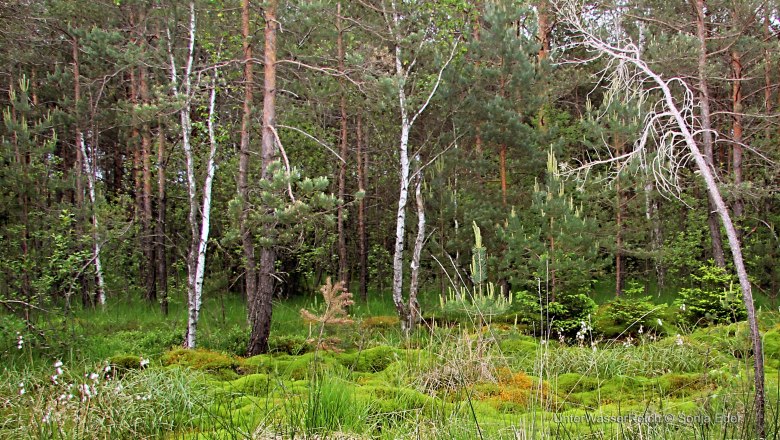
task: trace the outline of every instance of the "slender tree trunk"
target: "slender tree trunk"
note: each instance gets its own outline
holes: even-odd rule
[[[662,255],[663,241],[663,233],[659,216],[659,210],[658,201],[654,194],[655,190],[655,185],[653,180],[648,179],[644,187],[645,197],[645,211],[646,219],[651,226],[650,239],[650,244],[659,290],[659,295],[665,283],[665,269]]]
[[[341,75],[339,78],[340,88],[340,109],[341,115],[340,152],[341,158],[338,179],[338,197],[341,202],[337,209],[338,255],[339,253],[339,279],[348,287],[349,282],[346,239],[346,235],[344,223],[345,211],[344,203],[346,194],[346,179],[348,148],[348,139],[346,101],[346,89],[344,77],[345,71],[345,53],[343,37],[344,32],[341,15],[341,1],[337,5],[337,19],[336,26],[338,31],[337,44],[338,69]]]
[[[80,137],[80,148],[84,159],[84,164],[86,169],[89,197],[92,209],[92,213],[93,257],[97,285],[96,302],[102,306],[106,304],[105,286],[100,255],[102,245],[99,233],[99,226],[96,205],[96,196],[94,166],[94,155],[91,159],[87,156],[83,133]]]
[[[622,296],[623,292],[625,276],[625,262],[623,253],[624,223],[624,201],[622,185],[619,172],[615,179],[616,189],[616,198],[615,219],[616,223],[615,273],[616,286],[615,291],[617,297]],[[623,140],[616,133],[614,143],[616,156],[619,157],[623,152]]]
[[[417,233],[412,256],[408,307],[409,313],[409,322],[408,327],[412,328],[420,322],[420,306],[417,298],[419,287],[419,277],[421,256],[425,240],[426,221],[424,201],[422,193],[423,173],[418,167],[415,186],[415,195],[417,215]]]
[[[615,265],[616,287],[615,292],[617,297],[622,296],[624,284],[625,274],[623,251],[623,231],[624,227],[623,220],[623,206],[622,191],[620,183],[620,178],[619,175],[616,179],[616,244],[615,257]]]
[[[249,322],[251,323],[255,315],[253,309],[257,292],[257,281],[258,281],[254,239],[248,223],[249,208],[248,203],[248,180],[250,161],[250,142],[251,120],[253,105],[253,94],[254,82],[252,52],[252,43],[250,35],[250,0],[242,0],[242,26],[244,66],[244,97],[241,130],[238,181],[238,195],[241,202],[241,210],[239,216],[239,224],[242,246],[244,273],[244,283],[247,302]]]
[[[699,42],[698,67],[699,85],[699,99],[701,111],[702,139],[704,157],[713,174],[717,176],[717,172],[714,163],[712,130],[709,88],[707,78],[707,61],[708,53],[706,45],[706,27],[704,11],[705,5],[705,0],[696,0],[697,24],[697,35]],[[718,267],[725,267],[725,256],[722,243],[720,227],[712,198],[708,196],[708,224],[710,232],[713,258]]]
[[[170,59],[171,79],[171,86],[175,98],[184,98],[184,103],[180,111],[182,145],[185,156],[189,211],[188,218],[191,236],[187,260],[188,274],[188,322],[185,337],[185,347],[195,349],[201,298],[202,279],[198,280],[200,256],[200,241],[204,230],[208,236],[208,227],[204,228],[203,221],[208,219],[206,212],[202,212],[202,217],[199,222],[199,206],[197,200],[197,190],[195,180],[195,166],[190,136],[192,130],[191,111],[192,87],[192,70],[194,59],[194,54],[196,27],[196,17],[194,1],[189,1],[189,8],[190,13],[188,51],[184,74],[182,79],[183,95],[178,88],[178,77],[172,45],[172,38],[168,29],[168,54]],[[212,164],[207,165],[207,174],[211,169]],[[211,115],[209,119],[212,124]],[[215,88],[211,91],[215,93]]]
[[[147,301],[156,301],[157,297],[155,282],[156,267],[154,247],[154,234],[152,226],[152,183],[151,160],[151,128],[148,122],[143,122],[141,132],[142,193],[142,211],[141,215],[142,233],[142,248],[144,256],[145,297]],[[148,105],[150,102],[146,66],[140,66],[139,80],[141,100],[144,105]]]
[[[507,204],[507,177],[506,162],[507,146],[504,142],[500,145],[499,164],[499,170],[501,187],[502,197],[502,203],[505,208]]]
[[[83,171],[84,167],[84,158],[80,145],[82,134],[80,107],[81,96],[80,77],[79,47],[77,37],[72,37],[72,50],[74,85],[74,104],[76,113],[75,122],[75,135],[74,139],[75,159],[75,189],[74,200],[79,211],[83,210],[84,204]],[[82,306],[86,307],[95,305],[93,299],[90,295],[88,283],[84,276],[80,277]],[[76,232],[81,235],[83,232],[81,228],[81,220],[76,225]],[[26,251],[26,239],[25,237],[24,247]]]
[[[165,177],[165,138],[164,127],[162,123],[162,119],[158,119],[158,126],[157,166],[158,174],[157,217],[155,234],[156,272],[156,278],[161,310],[164,315],[168,316],[168,298],[167,275],[167,259],[165,241],[166,206]]]
[[[538,23],[538,39],[540,44],[537,57],[540,62],[548,57],[550,49],[550,43],[549,39],[550,29],[547,0],[539,0],[537,7]]]
[[[363,159],[363,142],[362,119],[359,115],[357,118],[356,130],[357,152],[356,156],[357,162],[358,191],[364,194],[358,203],[358,242],[359,278],[359,296],[365,303],[368,298],[367,290],[368,280],[368,246],[365,219],[365,201],[367,162],[367,155]]]
[[[401,132],[399,146],[399,156],[400,170],[399,181],[400,185],[398,206],[396,216],[396,226],[393,265],[393,281],[392,288],[393,300],[404,332],[409,331],[409,310],[403,298],[403,270],[406,206],[408,201],[409,181],[409,168],[408,145],[410,126],[406,110],[406,97],[402,81],[398,89],[401,112]],[[400,64],[400,55],[397,55],[397,64]],[[401,53],[399,48],[396,53]]]
[[[735,222],[739,222],[744,214],[744,205],[740,193],[741,187],[743,180],[742,158],[743,154],[743,130],[742,115],[743,111],[742,104],[742,69],[741,54],[736,50],[731,50],[731,64],[733,76],[732,87],[732,136],[733,140],[732,147],[732,161],[733,181],[735,193],[733,196],[733,201],[732,208]],[[741,236],[741,229],[737,227],[738,236]]]
[[[263,125],[261,145],[262,174],[261,178],[265,180],[272,179],[268,169],[274,159],[276,152],[274,131],[276,115],[275,107],[276,85],[276,59],[277,55],[276,38],[278,23],[276,18],[277,6],[277,0],[268,0],[264,9],[265,21],[264,66]],[[266,245],[261,250],[258,288],[254,296],[250,301],[254,304],[250,308],[254,314],[250,318],[251,331],[248,352],[249,356],[267,352],[272,316],[272,300],[274,288],[274,267],[276,259],[276,254],[273,245]],[[273,224],[262,225],[268,236],[270,234]]]
[[[191,291],[192,295],[189,299],[189,305],[187,341],[187,348],[195,348],[196,342],[196,334],[202,300],[202,292],[208,242],[210,231],[210,217],[212,185],[216,168],[215,161],[217,146],[214,127],[215,123],[215,106],[218,72],[215,67],[211,85],[208,118],[207,123],[210,148],[207,163],[207,169],[202,191],[202,200],[200,208],[201,215],[200,222],[200,234],[192,243],[197,245],[194,280],[194,287]],[[188,163],[193,163],[190,157]]]

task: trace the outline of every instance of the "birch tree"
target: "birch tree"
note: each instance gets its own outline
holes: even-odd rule
[[[578,1],[558,1],[554,3],[560,19],[572,28],[577,38],[571,44],[584,48],[596,58],[603,58],[607,64],[604,72],[611,80],[625,88],[634,90],[646,97],[657,96],[658,100],[645,117],[643,131],[633,150],[605,161],[610,163],[635,159],[651,171],[663,188],[674,189],[676,182],[675,172],[692,159],[699,175],[703,180],[708,194],[726,232],[734,266],[738,276],[744,302],[747,312],[753,351],[755,391],[756,437],[765,438],[765,400],[762,340],[758,326],[751,286],[745,266],[738,234],[718,186],[712,169],[695,138],[701,131],[700,114],[696,112],[698,106],[690,86],[680,77],[665,79],[655,72],[641,56],[637,46],[624,35],[620,38],[608,39],[602,35],[593,23],[603,23],[595,10]],[[645,153],[647,144],[654,141],[658,142],[657,155],[648,164]]]
[[[206,165],[206,174],[202,188],[202,200],[199,205],[197,198],[198,192],[196,185],[194,152],[191,140],[192,124],[191,115],[192,97],[192,78],[196,30],[196,16],[194,2],[190,2],[189,36],[187,58],[182,79],[183,91],[179,89],[177,69],[173,53],[170,31],[168,36],[171,77],[171,86],[174,97],[182,101],[180,116],[182,143],[185,157],[189,208],[188,218],[191,236],[187,260],[188,276],[188,319],[184,345],[188,348],[195,348],[199,314],[202,301],[202,292],[210,225],[211,193],[216,166],[215,161],[217,146],[214,124],[218,73],[218,69],[214,66],[210,87],[207,124],[209,150]]]
[[[397,8],[396,1],[391,1],[391,10],[386,10],[384,16],[393,44],[393,57],[395,69],[394,82],[400,113],[400,133],[398,147],[399,179],[399,193],[396,220],[395,240],[393,260],[393,275],[392,290],[393,300],[403,329],[406,333],[413,327],[418,319],[415,303],[411,297],[408,302],[404,299],[403,286],[406,210],[409,195],[410,175],[409,142],[411,131],[415,124],[428,107],[440,86],[443,74],[456,54],[459,40],[453,41],[449,55],[438,69],[436,75],[421,104],[415,108],[411,108],[406,90],[417,60],[413,51],[411,60],[407,59],[404,47],[403,23],[411,19]],[[436,39],[424,34],[419,42],[418,50],[426,44],[435,44]]]

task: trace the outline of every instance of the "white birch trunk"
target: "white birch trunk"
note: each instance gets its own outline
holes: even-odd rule
[[[92,217],[93,253],[93,257],[96,274],[97,284],[97,301],[101,306],[105,305],[106,301],[105,287],[101,261],[100,259],[101,245],[99,233],[99,229],[98,218],[96,210],[96,180],[92,164],[94,157],[87,156],[85,143],[83,133],[79,132],[79,145],[87,178],[89,196],[92,207]]]
[[[403,269],[405,234],[405,221],[410,179],[408,148],[410,134],[416,120],[427,108],[439,87],[444,72],[454,57],[458,46],[459,40],[454,43],[449,57],[439,70],[437,78],[426,99],[416,112],[411,118],[407,106],[407,99],[405,91],[405,84],[409,76],[409,71],[414,62],[410,63],[410,67],[404,67],[402,54],[400,28],[401,14],[397,11],[396,2],[391,1],[392,17],[387,20],[388,29],[395,42],[395,56],[396,78],[398,90],[398,97],[401,119],[401,130],[399,142],[400,187],[396,223],[395,243],[393,261],[393,275],[392,294],[403,332],[408,332],[412,324],[409,318],[410,312],[408,305],[404,302],[403,289]],[[423,172],[421,167],[418,172]]]
[[[396,70],[398,85],[398,92],[401,117],[401,132],[399,145],[400,187],[396,223],[396,230],[393,263],[393,275],[392,294],[394,303],[400,319],[401,325],[404,331],[408,330],[408,311],[403,296],[403,269],[406,207],[408,199],[409,179],[409,171],[408,142],[411,127],[406,108],[406,99],[404,87],[406,76],[402,64],[400,47],[396,45]]]
[[[194,277],[194,287],[190,293],[188,300],[188,328],[187,332],[188,338],[188,348],[194,348],[196,343],[196,334],[199,317],[199,313],[202,302],[202,292],[208,242],[210,230],[210,215],[212,186],[216,168],[215,159],[217,144],[214,129],[216,90],[218,72],[215,68],[211,86],[208,119],[207,123],[210,148],[207,163],[207,172],[203,187],[200,226],[200,236],[197,242],[197,258]]]
[[[418,323],[420,319],[419,303],[417,297],[419,286],[419,278],[421,255],[425,240],[426,224],[424,201],[421,188],[422,190],[423,175],[420,169],[416,178],[415,190],[415,194],[417,217],[417,233],[412,256],[409,296],[409,316],[410,328]]]

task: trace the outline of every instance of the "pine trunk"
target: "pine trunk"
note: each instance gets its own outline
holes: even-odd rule
[[[158,179],[157,210],[157,216],[155,236],[156,272],[156,278],[161,310],[164,315],[168,315],[167,263],[167,255],[165,243],[166,204],[165,179],[165,139],[164,128],[161,118],[158,122],[158,138],[157,161]]]
[[[254,239],[248,223],[248,178],[250,163],[250,137],[254,82],[252,54],[252,44],[250,36],[250,0],[242,0],[242,26],[244,66],[244,92],[243,111],[240,136],[240,146],[238,180],[238,195],[241,202],[241,210],[239,216],[239,226],[241,238],[244,269],[244,285],[247,299],[249,322],[252,322],[254,315],[253,308],[255,303],[254,299],[257,294],[257,268]]]
[[[356,140],[357,152],[356,157],[357,161],[358,191],[364,194],[358,203],[358,242],[359,278],[359,296],[365,303],[368,298],[367,290],[368,278],[368,248],[365,219],[365,200],[367,164],[367,152],[365,157],[363,157],[364,151],[362,125],[362,118],[358,115],[356,127]]]
[[[141,215],[142,233],[141,241],[144,258],[143,269],[145,281],[145,299],[151,302],[157,300],[157,293],[155,284],[156,264],[155,259],[154,232],[152,226],[152,183],[151,160],[151,127],[146,121],[142,124],[141,135],[142,190],[142,211]],[[139,81],[141,101],[145,105],[150,104],[146,66],[140,66]]]
[[[343,36],[343,28],[341,14],[341,2],[338,2],[337,7],[336,27],[338,31],[337,46],[338,68],[341,76],[339,77],[340,91],[340,111],[341,115],[340,128],[340,152],[341,158],[338,177],[338,196],[340,203],[337,209],[337,221],[338,243],[339,265],[339,279],[348,287],[349,281],[347,256],[346,235],[344,222],[345,218],[345,209],[344,205],[346,193],[346,179],[348,148],[348,138],[346,102],[346,93],[344,77],[345,71],[345,64],[344,60],[345,54]]]
[[[731,64],[733,76],[732,87],[732,141],[732,168],[734,189],[735,193],[733,199],[732,209],[734,216],[734,221],[738,223],[744,214],[744,205],[740,194],[740,190],[743,180],[743,171],[742,167],[743,159],[743,119],[742,115],[743,111],[742,104],[742,67],[741,54],[736,50],[732,50],[731,55]],[[739,227],[736,228],[738,237],[742,235]]]
[[[268,168],[274,159],[276,152],[274,131],[275,127],[276,61],[277,54],[276,45],[276,36],[278,24],[276,17],[277,5],[277,0],[269,0],[264,10],[265,19],[264,68],[264,80],[263,113],[262,118],[263,126],[261,143],[262,179],[267,180],[271,178]],[[258,289],[253,297],[249,299],[251,312],[250,321],[251,332],[248,352],[249,356],[267,352],[272,316],[272,299],[274,288],[274,267],[276,259],[275,251],[271,244],[261,248]],[[266,223],[263,227],[268,236],[273,226]]]
[[[699,42],[698,67],[699,93],[699,100],[701,112],[702,134],[702,140],[704,157],[712,173],[717,177],[717,171],[714,165],[714,160],[709,88],[707,78],[707,60],[708,54],[706,44],[706,27],[704,11],[704,0],[696,0],[697,24],[697,35]],[[713,259],[718,267],[725,267],[725,258],[717,212],[712,198],[708,195],[708,226],[710,231]]]

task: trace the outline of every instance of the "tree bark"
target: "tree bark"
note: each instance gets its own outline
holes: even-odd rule
[[[262,179],[268,180],[272,177],[268,169],[276,154],[275,137],[274,133],[276,114],[275,107],[276,85],[276,59],[277,55],[276,38],[278,23],[276,18],[277,6],[277,0],[269,0],[264,10],[265,25],[264,60],[263,126],[261,143]],[[248,352],[249,356],[267,352],[272,316],[272,299],[274,288],[274,267],[276,259],[276,254],[273,245],[266,245],[261,250],[258,289],[250,300],[254,304],[250,308],[253,314],[250,318],[251,331]],[[273,225],[265,224],[263,228],[270,237]]]
[[[365,200],[367,164],[367,153],[363,159],[363,140],[362,119],[359,115],[357,118],[356,130],[357,152],[356,156],[357,162],[358,186],[358,191],[364,194],[358,203],[358,242],[359,278],[359,296],[365,303],[368,298],[367,288],[368,282],[368,246],[365,219]]]
[[[740,51],[735,50],[731,50],[731,64],[733,76],[732,83],[732,165],[734,192],[732,208],[735,222],[739,222],[744,213],[744,205],[740,194],[740,190],[743,180],[743,171],[742,167],[743,159],[743,130],[742,115],[743,111],[742,104],[742,64]],[[741,230],[737,226],[737,234],[741,239]]]
[[[143,270],[145,281],[145,299],[150,302],[157,300],[157,293],[155,283],[156,266],[154,247],[154,234],[152,226],[152,184],[151,161],[151,128],[148,122],[144,121],[141,130],[141,152],[142,174],[142,211],[141,215],[142,233],[142,248],[144,256]],[[139,66],[139,81],[141,101],[145,106],[150,103],[146,66]]]
[[[702,134],[702,140],[704,157],[713,174],[717,177],[717,171],[714,166],[714,160],[709,88],[707,77],[707,61],[708,53],[706,45],[706,27],[704,11],[705,5],[705,0],[696,0],[695,4],[696,8],[697,37],[699,41],[698,68],[699,84],[698,88],[701,112]],[[712,198],[708,195],[708,224],[710,233],[713,258],[717,266],[725,269],[725,257],[717,214]]]
[[[90,159],[87,155],[83,134],[81,134],[79,143],[82,155],[84,158],[84,164],[87,178],[89,198],[92,206],[92,224],[93,246],[93,257],[97,287],[96,298],[96,302],[102,306],[106,304],[105,286],[100,255],[102,245],[99,233],[99,226],[96,205],[96,190],[94,160],[94,156]]]
[[[500,145],[499,158],[499,170],[501,187],[502,199],[502,205],[506,208],[507,202],[507,177],[506,162],[507,146],[504,142]]]
[[[155,236],[156,272],[157,291],[158,289],[161,310],[164,315],[168,315],[167,261],[165,241],[166,204],[165,179],[165,138],[164,127],[162,123],[162,119],[158,119],[158,126],[157,166],[158,174],[157,217]]]
[[[548,56],[550,49],[549,35],[550,31],[548,8],[547,0],[539,0],[537,7],[538,25],[538,39],[540,44],[537,57],[538,61],[545,60]]]
[[[345,209],[344,205],[346,193],[346,174],[347,168],[348,146],[347,114],[346,107],[346,89],[344,77],[345,73],[345,53],[343,37],[344,32],[341,14],[341,1],[337,5],[336,27],[338,32],[337,43],[338,68],[340,73],[339,81],[340,87],[340,111],[341,115],[340,128],[340,152],[341,158],[338,177],[338,197],[340,201],[337,211],[338,250],[339,258],[339,279],[348,287],[349,283],[346,238],[344,222],[345,218]]]
[[[408,328],[414,328],[420,321],[420,306],[417,298],[419,287],[419,279],[421,255],[425,240],[426,221],[424,201],[421,189],[422,189],[423,177],[422,169],[418,168],[417,172],[415,187],[415,195],[417,215],[417,233],[412,256],[408,307],[409,313],[408,317],[409,321]]]
[[[250,161],[250,137],[254,82],[252,52],[252,42],[250,36],[250,0],[242,0],[242,23],[244,74],[244,92],[243,111],[240,136],[240,145],[238,179],[238,194],[241,205],[241,210],[239,216],[239,228],[241,237],[244,271],[244,281],[248,312],[248,321],[251,323],[255,315],[253,309],[255,305],[254,299],[257,293],[257,264],[255,254],[255,245],[253,236],[248,223],[248,215],[249,211],[248,202],[248,180]]]

